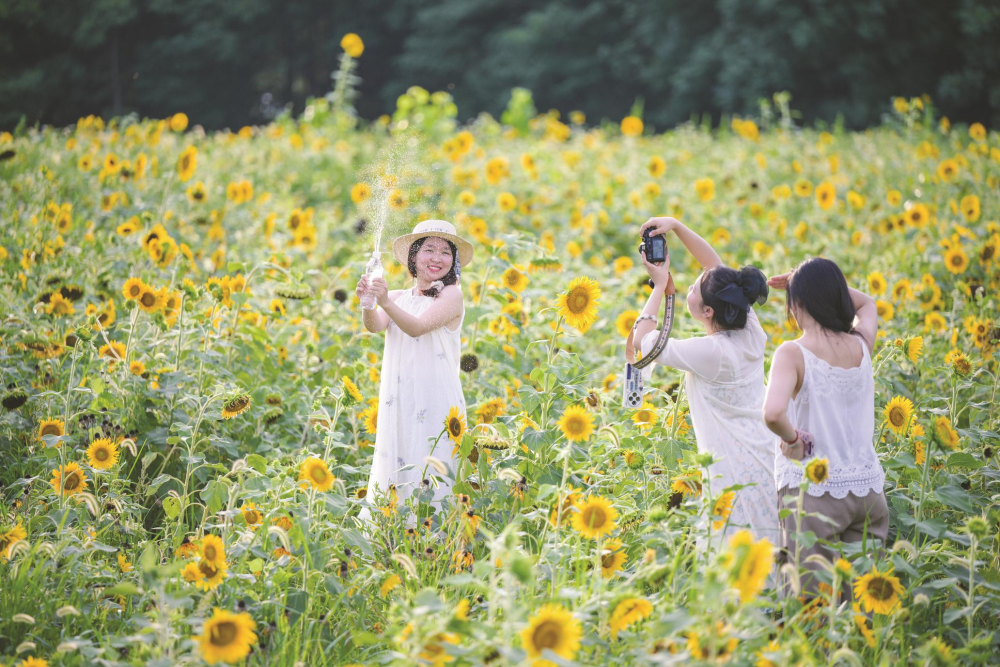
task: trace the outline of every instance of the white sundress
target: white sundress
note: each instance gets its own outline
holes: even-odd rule
[[[717,498],[726,487],[739,484],[753,484],[736,492],[736,497],[723,540],[744,527],[749,529],[757,539],[766,538],[774,544],[778,544],[779,530],[776,488],[774,474],[774,437],[764,423],[762,413],[765,391],[764,352],[767,338],[752,308],[744,329],[684,339],[669,339],[663,351],[656,359],[657,363],[685,371],[685,386],[695,434],[699,451],[711,453],[718,460],[709,469],[711,494]],[[643,354],[650,352],[659,332],[653,330],[640,341]],[[652,364],[643,369],[644,380],[652,373]]]
[[[389,485],[394,483],[400,503],[418,488],[422,481],[437,474],[426,461],[429,454],[445,462],[453,472],[456,466],[451,454],[453,445],[446,432],[434,446],[434,440],[441,433],[450,409],[455,406],[465,416],[465,404],[460,375],[461,328],[464,312],[458,326],[453,332],[442,326],[417,337],[408,336],[391,320],[386,331],[381,374],[375,447],[368,484],[368,506],[380,504],[376,496],[388,494]],[[418,316],[433,302],[435,298],[413,293],[411,288],[398,295],[395,304],[411,315]],[[449,494],[453,480],[440,480],[433,495],[436,503]],[[364,507],[359,518],[367,520],[370,512],[369,507]],[[414,467],[407,470],[399,470],[409,465]]]

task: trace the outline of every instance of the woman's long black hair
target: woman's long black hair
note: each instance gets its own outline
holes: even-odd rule
[[[440,279],[445,286],[456,284],[458,280],[456,269],[459,259],[456,245],[452,242],[446,239],[441,239],[446,241],[452,252],[452,264],[445,276]],[[407,265],[408,271],[413,278],[416,278],[416,255],[428,237],[423,237],[414,241],[409,248]],[[433,287],[427,290],[420,290],[424,296],[436,297],[440,292],[437,288]]]
[[[716,328],[722,330],[741,330],[746,326],[749,310],[754,304],[761,305],[766,302],[769,291],[766,277],[758,268],[748,265],[739,270],[720,265],[705,272],[700,283],[700,288],[703,302],[714,309],[712,321]]]
[[[818,257],[803,261],[791,274],[787,287],[786,315],[792,317],[792,306],[804,310],[824,329],[846,333],[850,333],[853,329],[856,312],[845,277],[837,264],[827,259]]]

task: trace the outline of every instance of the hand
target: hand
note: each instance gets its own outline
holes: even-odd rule
[[[367,275],[362,275],[358,282],[356,289],[356,294],[360,300],[368,292]]]
[[[384,306],[388,299],[388,287],[386,282],[383,278],[379,277],[373,279],[370,284],[369,293],[375,296],[376,302],[379,306]]]
[[[665,261],[660,263],[652,263],[647,260],[644,252],[640,252],[640,257],[645,268],[648,274],[652,279],[655,286],[665,288],[670,278],[670,258],[668,253]]]
[[[782,290],[786,290],[792,272],[790,271],[780,275],[773,276],[767,280],[767,285],[775,289]]]
[[[815,441],[813,436],[807,432],[796,429],[796,439],[791,444],[782,441],[780,445],[782,454],[787,458],[800,461],[812,455],[814,451],[814,447]]]
[[[640,227],[640,236],[644,234],[648,228],[651,236],[664,235],[668,232],[673,230],[678,222],[675,218],[667,217],[651,217]]]

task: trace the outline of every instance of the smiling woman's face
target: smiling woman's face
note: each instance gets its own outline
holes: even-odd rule
[[[422,278],[427,281],[431,282],[442,279],[450,270],[454,260],[450,246],[446,240],[435,237],[428,237],[418,251],[415,260],[418,279]]]

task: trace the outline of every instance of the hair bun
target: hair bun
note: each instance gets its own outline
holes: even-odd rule
[[[746,265],[740,270],[738,281],[742,286],[744,293],[751,305],[755,304],[762,305],[766,302],[769,292],[766,275],[759,269],[751,265]]]

